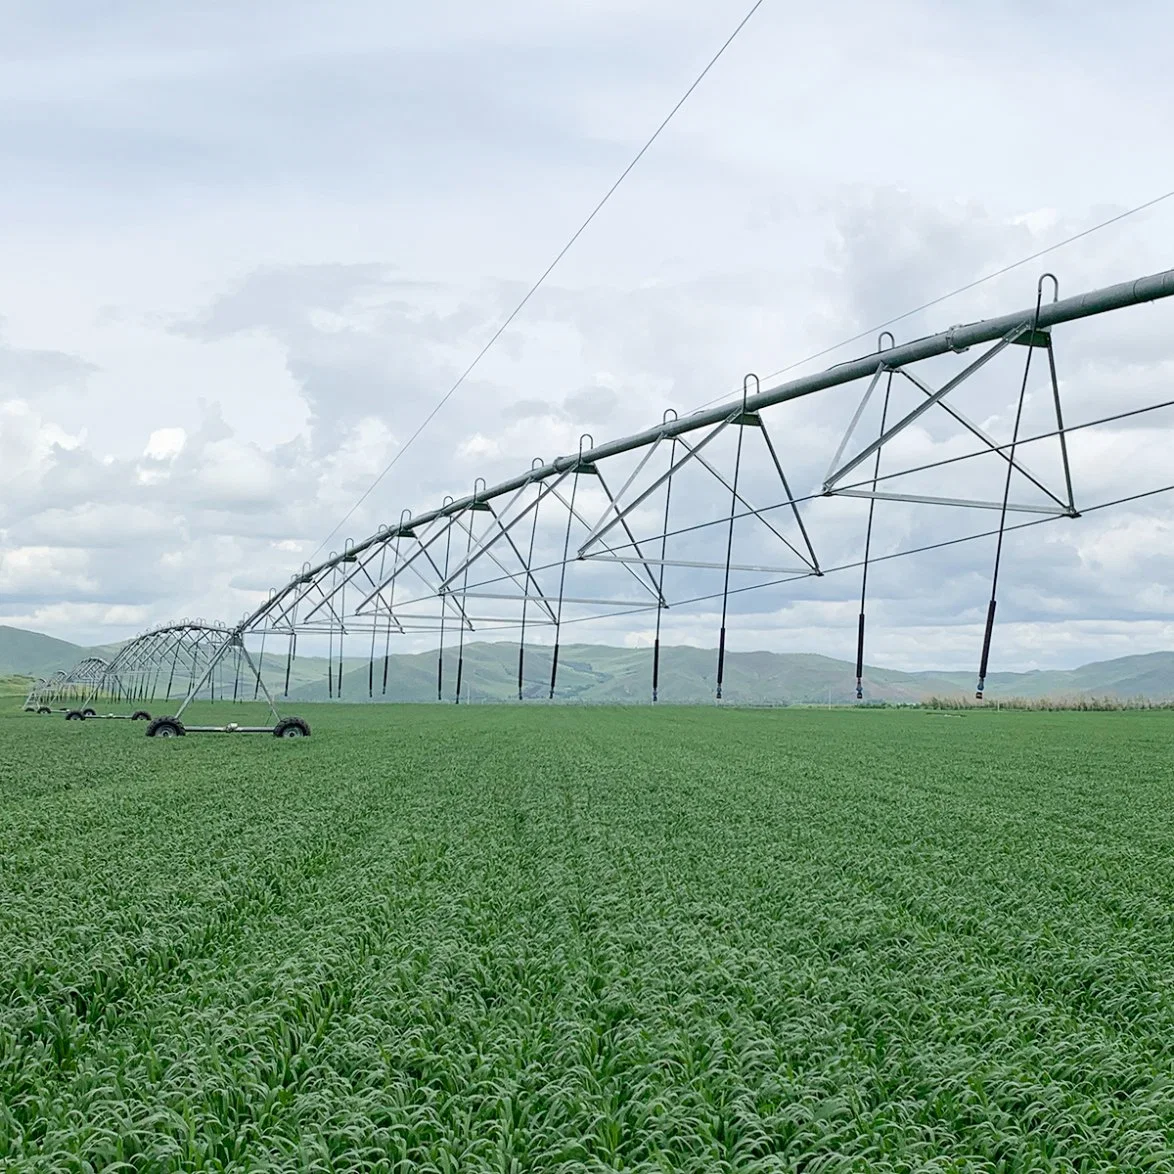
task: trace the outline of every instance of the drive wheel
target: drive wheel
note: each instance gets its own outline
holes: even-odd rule
[[[178,719],[169,717],[162,717],[151,721],[146,730],[146,736],[150,737],[171,738],[185,736],[186,731],[182,723]]]
[[[303,719],[296,717],[287,717],[278,722],[273,731],[275,737],[283,738],[306,737],[310,736],[310,727]]]
[[[84,721],[86,716],[85,712],[78,710],[70,710],[66,715],[66,721]]]

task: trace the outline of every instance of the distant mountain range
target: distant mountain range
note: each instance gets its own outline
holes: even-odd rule
[[[814,704],[852,700],[855,673],[852,663],[815,654],[759,652],[726,654],[724,696],[734,704]],[[1174,699],[1174,652],[1154,652],[1084,665],[1076,669],[992,674],[986,683],[989,698],[1092,697]],[[562,701],[597,704],[646,702],[650,696],[652,650],[592,645],[564,645],[560,651],[557,698]],[[366,702],[370,683],[376,701],[429,701],[437,697],[437,653],[397,654],[390,657],[387,689],[384,693],[382,657],[371,670],[366,660],[345,660],[341,699]],[[0,676],[46,676],[89,655],[110,656],[114,648],[86,648],[41,634],[0,625]],[[465,646],[462,695],[475,702],[516,699],[518,652],[516,643],[478,642]],[[972,671],[905,672],[869,667],[865,671],[866,700],[896,702],[973,693],[975,678]],[[668,703],[703,703],[714,699],[715,650],[670,645],[661,649],[660,697]],[[300,657],[293,663],[290,697],[305,701],[328,700],[326,658]],[[525,653],[525,697],[544,698],[549,692],[551,653],[547,647],[530,646]],[[458,650],[447,648],[444,657],[443,697],[453,698]],[[264,670],[271,687],[284,682],[285,656],[265,655]]]

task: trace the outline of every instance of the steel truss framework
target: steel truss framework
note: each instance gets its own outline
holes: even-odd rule
[[[185,620],[147,630],[123,646],[111,660],[87,657],[72,668],[36,682],[25,700],[26,710],[60,707],[75,710],[102,702],[139,706],[159,700],[188,703],[200,696],[212,701],[237,701],[256,698],[261,692],[271,702],[258,670],[238,634],[227,626],[196,620]]]
[[[933,546],[998,536],[977,693],[983,695],[1004,535],[1009,531],[1120,504],[1106,501],[1077,507],[1068,438],[1082,429],[1174,404],[1170,401],[1075,424],[1065,420],[1053,341],[1054,327],[1174,295],[1174,269],[1062,300],[1052,275],[1039,279],[1035,304],[1014,313],[961,326],[899,345],[886,333],[868,355],[765,389],[749,375],[738,399],[681,418],[671,411],[653,428],[601,444],[584,435],[575,453],[531,467],[492,487],[479,478],[470,494],[391,524],[302,570],[232,629],[217,629],[219,642],[205,663],[193,662],[184,705],[207,687],[226,660],[243,665],[269,697],[257,668],[268,646],[285,660],[284,694],[300,640],[329,653],[329,696],[343,695],[344,655],[366,660],[366,696],[386,694],[392,638],[427,632],[437,639],[437,696],[464,699],[464,648],[470,637],[512,632],[518,638],[517,697],[556,697],[560,642],[565,626],[591,619],[634,617],[650,638],[650,697],[659,698],[661,616],[669,607],[708,604],[718,620],[714,692],[722,697],[730,602],[748,592],[841,571],[860,574],[856,693],[861,697],[869,565],[932,547],[872,554],[876,505],[890,502],[991,512],[992,527]],[[861,388],[861,400],[833,455],[821,485],[798,497],[788,473],[797,457],[777,408],[849,384]],[[863,556],[828,565],[817,555],[821,537],[808,512],[824,499],[866,499]],[[958,391],[998,368],[1019,387],[1012,436],[1001,441],[960,409]],[[947,419],[973,450],[919,463],[903,446],[929,412]],[[1044,376],[1049,415],[1045,429],[1024,436],[1021,427],[1032,366]],[[526,679],[526,653],[537,637],[552,649],[549,681]],[[983,459],[997,471],[987,493],[971,492],[961,464]],[[159,660],[147,633],[134,678],[140,691]],[[1028,445],[1034,455],[1048,449],[1050,472],[1035,471],[1023,458]],[[927,475],[968,492],[925,491]],[[245,647],[245,638],[261,642],[256,661]]]

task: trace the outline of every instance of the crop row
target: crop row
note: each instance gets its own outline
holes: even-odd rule
[[[337,709],[315,717],[315,738],[296,744],[214,738],[167,745],[127,736],[126,728],[2,721],[7,773],[0,777],[0,956],[14,961],[0,979],[0,1160],[22,1169],[129,1169],[682,1170],[1158,1169],[1174,1161],[1174,905],[1165,714],[1018,714],[949,720],[930,713]]]

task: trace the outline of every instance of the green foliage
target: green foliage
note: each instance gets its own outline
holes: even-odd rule
[[[725,697],[739,705],[852,704],[854,664],[823,655],[729,649],[725,658]],[[1174,653],[1160,652],[1089,664],[1075,670],[992,674],[987,680],[991,700],[1018,697],[1146,697],[1157,700],[1174,697]],[[591,704],[648,703],[650,696],[652,649],[564,644],[559,657],[558,701]],[[373,681],[376,701],[433,701],[436,697],[436,652],[391,655],[386,695],[382,690],[382,657],[378,656],[373,673],[367,661],[346,662],[342,698],[357,702],[367,701],[369,681]],[[516,643],[479,641],[465,645],[463,688],[478,701],[516,701],[518,653]],[[712,703],[717,650],[669,645],[661,648],[660,679],[661,699],[676,704]],[[872,702],[913,703],[932,695],[944,697],[973,689],[973,672],[908,672],[865,666],[865,695]],[[336,685],[327,686],[327,661],[297,657],[290,691],[298,703],[327,700]],[[525,697],[546,699],[551,675],[551,648],[530,645],[525,658]],[[457,657],[452,648],[445,660],[444,698],[454,695]],[[283,681],[284,658],[266,654],[266,680]]]
[[[47,675],[60,669],[67,669],[85,655],[85,650],[77,645],[42,634],[0,624],[0,674],[36,674]]]
[[[159,743],[128,722],[69,723],[9,709],[0,720],[0,1162],[2,1170],[776,1171],[1157,1170],[1174,1166],[1174,831],[1170,819],[1172,715],[1164,713],[993,713],[977,722],[925,711],[306,706],[312,739],[206,736]]]
[[[931,696],[922,704],[925,708],[939,710],[969,709],[974,710],[1007,709],[1025,711],[1111,712],[1129,710],[1174,710],[1174,699],[1152,699],[1144,696],[1125,698],[1112,695],[1101,696],[1085,695],[989,698],[981,703],[971,693],[951,696]]]
[[[1086,703],[1096,699],[1144,698],[1169,704],[1174,695],[1174,652],[1154,652],[1088,664],[1073,670],[991,674],[986,681],[990,700],[1069,698]],[[740,705],[852,704],[854,664],[818,654],[743,651],[735,646],[726,651],[724,691],[727,699]],[[652,649],[564,643],[560,655],[557,701],[605,706],[650,701]],[[367,702],[369,683],[378,702],[430,702],[436,699],[436,652],[391,653],[384,692],[382,646],[378,644],[373,668],[367,640],[347,639],[342,698],[349,702]],[[74,665],[85,656],[114,657],[117,646],[84,648],[42,635],[0,625],[0,671],[44,676]],[[870,702],[919,703],[931,696],[948,699],[973,690],[973,670],[910,672],[865,666],[865,695]],[[513,642],[475,640],[464,647],[463,690],[478,702],[517,700],[518,648]],[[674,704],[710,704],[713,700],[716,650],[664,644],[660,653],[661,699]],[[332,698],[337,686],[337,661],[301,654],[288,664],[282,640],[269,640],[263,659],[264,677],[271,687],[284,687],[288,667],[291,700],[298,705]],[[546,699],[549,692],[552,648],[530,644],[526,650],[524,692],[528,700]],[[450,700],[455,690],[457,657],[451,644],[445,660],[444,697]]]

